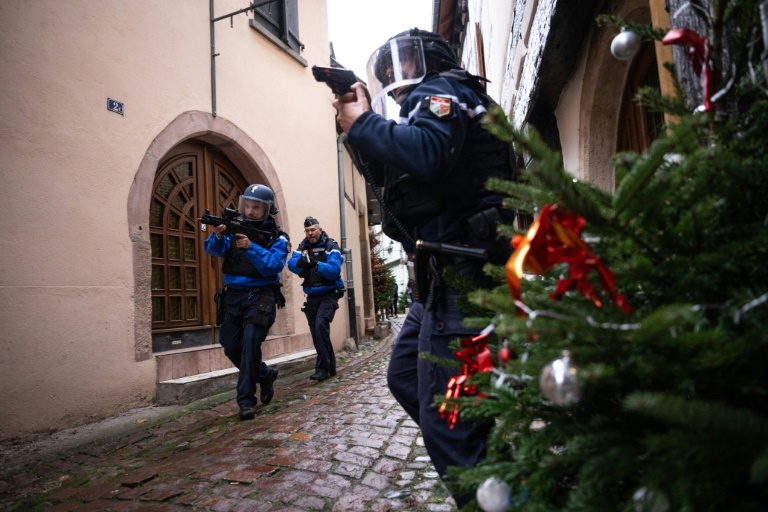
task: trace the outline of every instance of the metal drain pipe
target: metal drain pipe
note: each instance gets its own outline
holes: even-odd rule
[[[343,143],[347,136],[343,131],[337,138],[337,155],[339,194],[341,247],[345,257],[346,271],[347,277],[346,292],[348,304],[350,336],[354,339],[356,347],[359,347],[355,299],[352,258],[352,250],[347,245],[345,211],[345,191],[344,178],[343,155]]]

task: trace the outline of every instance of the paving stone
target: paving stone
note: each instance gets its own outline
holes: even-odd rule
[[[370,447],[376,449],[382,448],[385,443],[385,439],[372,439],[365,437],[355,436],[350,438],[350,442],[362,446]]]
[[[275,510],[271,503],[266,503],[260,500],[247,499],[243,499],[237,503],[234,507],[230,509],[233,512],[266,512],[270,511]]]
[[[0,475],[0,511],[15,503],[44,504],[40,510],[173,512],[195,510],[235,512],[377,511],[452,512],[456,509],[440,478],[425,478],[425,473],[434,472],[417,425],[399,406],[386,388],[387,346],[383,346],[382,356],[363,362],[361,367],[342,369],[338,377],[319,384],[306,382],[306,386],[276,399],[269,407],[259,407],[255,422],[240,422],[234,394],[223,402],[184,412],[171,421],[99,443],[31,465],[18,464],[19,470]],[[344,361],[354,361],[388,340],[361,340],[361,352]],[[386,491],[405,491],[406,495],[394,498],[386,496]],[[391,319],[396,332],[399,320]]]
[[[337,512],[343,512],[364,511],[368,510],[368,504],[372,501],[372,497],[359,494],[355,494],[349,493],[350,494],[345,494],[339,497],[334,504],[332,511]]]
[[[302,459],[298,459],[294,465],[295,468],[316,472],[326,472],[330,470],[333,465],[331,462],[323,460]]]
[[[289,489],[266,488],[260,485],[257,485],[256,494],[259,500],[285,504],[293,502],[302,495]]]
[[[240,470],[242,471],[232,471],[228,473],[224,476],[224,480],[231,482],[235,482],[239,483],[250,484],[261,476],[261,474],[253,471]]]
[[[411,450],[409,446],[395,443],[388,445],[385,451],[385,454],[391,457],[403,460],[407,460]]]
[[[339,463],[334,470],[334,473],[345,476],[351,477],[355,479],[360,479],[364,473],[365,473],[366,469],[360,466],[354,464],[348,463]]]
[[[374,488],[380,490],[386,489],[389,485],[389,479],[385,476],[374,472],[370,472],[366,474],[362,481],[363,484]]]
[[[129,487],[135,487],[155,478],[158,474],[156,470],[151,468],[140,471],[131,473],[125,475],[120,478],[120,484]]]
[[[370,467],[372,464],[372,460],[366,457],[347,452],[336,452],[333,456],[334,459],[339,461],[344,462],[355,464],[359,466],[366,467]]]
[[[305,496],[295,501],[294,504],[305,509],[316,510],[323,510],[326,508],[326,504],[325,500],[312,496]]]
[[[255,439],[249,442],[251,446],[269,448],[277,448],[283,445],[283,441],[276,439]]]
[[[196,507],[200,506],[208,500],[210,499],[210,496],[200,493],[194,492],[185,494],[176,500],[176,504],[184,505],[192,507]]]
[[[292,467],[296,463],[296,459],[293,457],[286,457],[283,456],[279,457],[271,457],[263,462],[266,464],[273,466]]]
[[[402,462],[389,459],[380,459],[375,465],[372,469],[374,471],[391,477],[395,475],[401,470],[403,465]]]
[[[117,497],[121,493],[130,489],[115,482],[104,482],[99,484],[93,485],[87,487],[76,489],[70,494],[70,498],[74,498],[84,502],[88,502],[100,499],[109,499]]]
[[[198,504],[199,509],[208,511],[219,512],[230,512],[237,504],[239,501],[219,496],[211,496],[199,505]]]
[[[226,482],[226,481],[210,489],[211,493],[228,498],[235,499],[242,499],[246,497],[250,497],[256,493],[258,489],[252,485],[244,484],[240,484],[237,482]]]
[[[162,486],[156,486],[142,496],[142,500],[163,502],[183,494],[183,490],[178,487],[178,485],[164,485]]]
[[[349,453],[357,454],[370,459],[378,459],[380,456],[380,451],[369,447],[359,446],[353,446],[348,449]]]

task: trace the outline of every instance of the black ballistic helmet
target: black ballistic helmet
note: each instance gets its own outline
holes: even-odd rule
[[[449,44],[443,37],[438,34],[415,28],[394,35],[390,40],[400,37],[417,37],[421,39],[426,62],[429,71],[442,71],[461,68],[456,54]]]
[[[385,110],[383,95],[388,94],[399,104],[407,96],[409,88],[421,82],[428,72],[438,72],[461,68],[456,54],[445,39],[435,33],[414,28],[394,35],[373,52],[366,67],[369,80],[369,91],[373,97],[372,104],[374,110],[381,114]]]
[[[265,185],[257,184],[251,184],[246,189],[240,198],[239,205],[239,211],[244,211],[243,199],[265,203],[267,206],[267,211],[268,215],[276,215],[280,211],[275,207],[274,194],[271,188]]]
[[[446,40],[438,34],[416,28],[415,28],[396,34],[388,39],[387,43],[394,39],[407,37],[414,38],[418,38],[421,42],[428,72],[429,71],[442,71],[452,69],[457,69],[461,67],[457,57],[455,53]],[[391,52],[386,43],[381,47],[375,73],[378,79],[385,84],[387,83],[386,70],[392,61]]]

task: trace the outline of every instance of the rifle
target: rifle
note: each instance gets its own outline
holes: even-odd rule
[[[201,218],[201,223],[215,226],[224,225],[228,228],[222,234],[227,235],[239,233],[244,234],[253,242],[263,246],[267,246],[271,244],[277,236],[277,230],[273,231],[258,228],[253,225],[253,221],[238,219],[241,215],[239,211],[231,208],[225,208],[223,211],[223,217],[218,217],[210,214],[209,210],[205,210]]]
[[[316,81],[321,82],[325,82],[331,89],[333,93],[339,96],[351,91],[351,85],[361,80],[357,78],[353,71],[343,68],[316,66],[311,67],[313,75]]]

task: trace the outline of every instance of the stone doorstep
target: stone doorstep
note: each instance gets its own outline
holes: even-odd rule
[[[239,370],[235,367],[163,381],[157,384],[156,396],[155,400],[156,404],[161,406],[174,405],[184,405],[199,399],[227,391],[236,388]],[[299,352],[283,355],[264,361],[271,367],[277,368],[280,372],[280,377],[305,371],[314,368],[316,350],[306,350]]]

